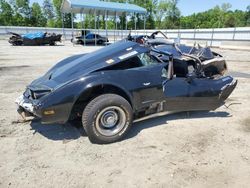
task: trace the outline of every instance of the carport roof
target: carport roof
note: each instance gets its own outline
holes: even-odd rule
[[[64,13],[70,13],[71,11],[74,13],[93,14],[96,9],[97,14],[101,14],[104,15],[106,10],[108,14],[109,15],[116,15],[114,14],[120,15],[125,12],[130,13],[136,13],[145,14],[147,11],[143,8],[139,6],[132,4],[125,3],[111,2],[107,2],[96,0],[63,0],[61,7],[61,11]]]

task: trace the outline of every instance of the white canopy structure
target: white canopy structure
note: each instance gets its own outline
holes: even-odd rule
[[[144,15],[144,29],[145,31],[146,17],[146,13],[147,13],[146,9],[136,5],[127,3],[107,2],[102,1],[98,0],[64,0],[62,3],[61,8],[62,16],[63,18],[65,13],[71,13],[72,25],[72,38],[73,36],[74,27],[73,24],[73,14],[82,14],[80,15],[86,14],[95,15],[95,29],[96,31],[96,26],[97,16],[101,15],[105,16],[105,20],[106,38],[107,36],[107,17],[110,16],[115,16],[115,30],[117,30],[117,16],[122,16],[125,12],[126,18],[126,31],[127,29],[127,14],[139,14]],[[136,29],[136,20],[135,18],[135,31]],[[99,23],[99,18],[98,21]],[[63,27],[64,29],[64,24]]]
[[[114,15],[121,16],[124,12],[127,13],[134,13],[145,14],[147,13],[146,9],[143,8],[133,4],[123,3],[111,2],[107,2],[96,0],[64,0],[62,4],[61,9],[63,13],[77,13],[90,14],[94,14],[95,11],[97,11],[99,15],[105,15],[106,10],[110,16],[111,15],[116,16]]]

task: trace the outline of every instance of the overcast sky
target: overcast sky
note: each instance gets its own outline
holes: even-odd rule
[[[246,8],[249,4],[250,6],[250,0],[180,0],[178,6],[181,11],[182,15],[191,15],[189,14],[205,11],[216,6],[216,5],[220,5],[224,3],[230,3],[232,6],[232,10],[238,9],[241,10],[246,10]],[[31,3],[35,2],[39,2],[41,5],[43,1],[44,0],[30,0]]]

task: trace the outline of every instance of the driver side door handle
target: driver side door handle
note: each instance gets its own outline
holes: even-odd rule
[[[152,83],[149,82],[147,82],[142,84],[145,86],[148,86]]]

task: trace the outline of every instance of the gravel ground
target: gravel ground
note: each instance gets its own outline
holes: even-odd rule
[[[207,112],[192,112],[189,117],[184,113],[164,115],[156,115],[152,118],[136,122],[129,134],[123,141],[108,145],[95,145],[91,144],[82,129],[69,124],[63,125],[42,125],[37,121],[16,124],[11,122],[19,118],[14,101],[23,91],[26,85],[42,74],[58,61],[70,55],[89,52],[98,49],[94,47],[73,46],[69,44],[57,46],[21,47],[10,46],[6,41],[0,41],[0,96],[1,100],[0,111],[0,187],[106,187],[221,187],[249,187],[250,179],[250,68],[250,51],[237,51],[214,49],[226,57],[230,71],[238,80],[238,86],[227,102],[228,108],[224,106],[215,111]]]

